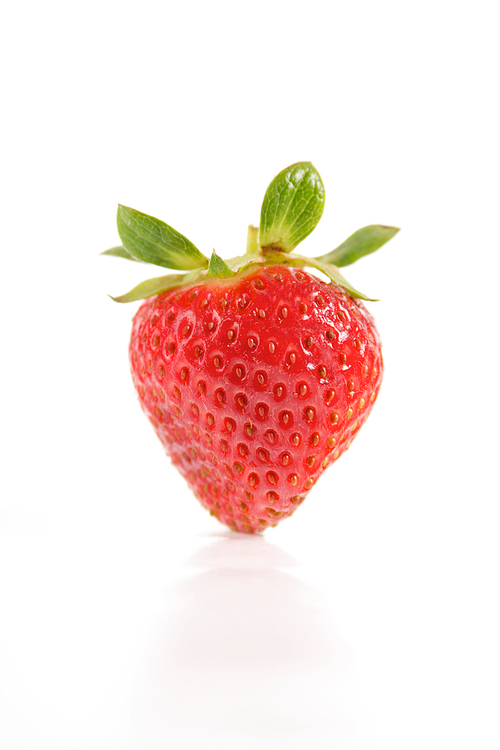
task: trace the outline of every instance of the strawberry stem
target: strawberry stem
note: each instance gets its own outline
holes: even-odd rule
[[[256,255],[259,253],[258,234],[258,228],[250,224],[248,228],[247,238],[246,255]]]

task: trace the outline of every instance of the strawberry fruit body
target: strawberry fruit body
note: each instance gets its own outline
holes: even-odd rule
[[[132,376],[142,405],[164,447],[200,501],[218,519],[237,531],[256,532],[292,514],[324,470],[344,452],[370,412],[382,378],[382,360],[379,339],[372,318],[363,306],[338,286],[328,285],[304,271],[283,266],[270,266],[242,276],[162,294],[144,303],[135,316],[130,347]]]
[[[142,406],[166,451],[195,494],[212,515],[235,531],[254,533],[275,525],[295,511],[324,471],[343,454],[370,413],[380,387],[383,368],[380,340],[372,317],[360,300],[361,295],[340,274],[338,268],[377,248],[398,230],[386,227],[368,227],[352,236],[338,249],[321,258],[309,259],[290,254],[296,220],[288,234],[279,214],[268,221],[262,217],[258,244],[256,230],[250,228],[247,254],[227,263],[214,254],[211,260],[200,261],[196,247],[185,261],[168,259],[169,267],[189,269],[191,273],[147,281],[118,301],[148,297],[135,315],[130,345],[130,361],[133,380]],[[120,208],[118,224],[124,245],[107,253],[137,260],[149,260],[140,255],[152,236],[166,237],[165,231],[155,234],[149,223],[159,221],[135,212],[124,230],[120,225]],[[322,209],[322,182],[311,164],[301,163],[281,172],[268,189],[272,199],[281,184],[295,183],[312,185],[312,210]],[[329,283],[303,269],[310,264],[330,277]],[[315,227],[314,219],[301,231],[299,241]]]

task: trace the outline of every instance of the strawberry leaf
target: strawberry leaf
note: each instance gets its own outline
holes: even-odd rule
[[[357,231],[338,247],[329,253],[317,258],[319,261],[333,264],[340,267],[350,265],[362,257],[374,252],[393,237],[399,230],[399,228],[380,225],[369,225]]]
[[[209,266],[207,272],[207,276],[213,278],[225,278],[230,277],[235,275],[235,271],[231,270],[221,257],[219,257],[214,250],[210,259]]]
[[[126,248],[122,246],[116,246],[105,251],[100,254],[102,255],[106,255],[120,257],[134,261],[139,262],[137,258],[130,254]]]
[[[322,216],[325,198],[324,187],[320,176],[314,167],[310,162],[300,162],[289,167],[278,174],[269,185],[262,205],[260,227],[260,245],[265,250],[275,250],[283,252],[290,252],[313,231]]]
[[[200,275],[200,270],[185,274],[172,274],[143,281],[126,294],[116,297],[111,297],[115,302],[126,303],[148,298],[179,286],[184,286],[199,279]]]
[[[153,217],[119,204],[117,216],[118,231],[124,247],[135,259],[163,267],[181,270],[188,270],[207,267],[208,260],[187,238],[165,223]]]

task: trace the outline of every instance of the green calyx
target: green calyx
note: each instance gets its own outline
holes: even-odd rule
[[[325,191],[320,175],[310,162],[300,162],[289,167],[278,174],[271,182],[265,194],[261,210],[260,233],[260,245],[263,250],[274,250],[289,253],[314,230],[323,213],[325,198]]]
[[[180,274],[171,274],[143,281],[126,294],[111,298],[118,302],[130,302],[147,298],[174,288],[191,284],[207,283],[240,275],[256,266],[283,265],[312,268],[320,271],[354,297],[374,301],[357,290],[344,278],[339,269],[377,250],[398,232],[398,228],[372,224],[357,231],[338,247],[327,254],[311,258],[290,252],[314,230],[323,213],[325,193],[321,177],[310,162],[299,162],[280,172],[269,185],[262,204],[260,227],[249,226],[245,254],[225,261],[213,251],[209,260],[184,236],[161,220],[119,204],[117,218],[118,231],[122,244],[107,250],[103,254],[177,270],[189,272]]]

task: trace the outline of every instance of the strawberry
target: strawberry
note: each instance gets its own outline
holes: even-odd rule
[[[134,317],[130,346],[131,374],[142,405],[166,451],[199,500],[216,518],[236,531],[256,533],[293,514],[324,471],[343,454],[370,413],[381,384],[383,367],[380,340],[372,317],[360,300],[367,298],[348,283],[338,269],[377,249],[398,231],[395,227],[370,226],[358,231],[334,251],[312,259],[290,252],[315,228],[324,208],[324,188],[319,174],[310,163],[302,162],[285,169],[271,182],[262,205],[260,232],[250,226],[246,254],[226,262],[214,252],[209,261],[183,236],[159,220],[120,205],[118,212],[118,228],[123,244],[106,253],[189,272],[144,281],[127,294],[113,299],[122,302],[146,299]],[[313,267],[329,277],[328,283],[303,268]]]

